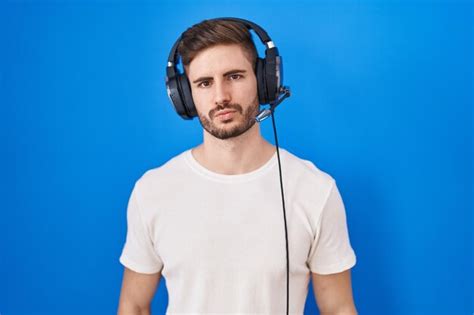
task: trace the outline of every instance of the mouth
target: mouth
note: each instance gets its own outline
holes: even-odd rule
[[[221,110],[215,115],[215,119],[216,119],[223,122],[225,121],[232,120],[234,115],[235,115],[236,111],[234,110]]]
[[[231,113],[233,113],[236,111],[234,110],[221,110],[223,111],[220,111],[214,116],[217,117],[224,115],[227,115]]]

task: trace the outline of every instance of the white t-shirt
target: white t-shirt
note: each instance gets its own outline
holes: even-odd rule
[[[160,167],[147,171],[136,183],[130,197],[127,213],[128,231],[120,262],[133,271],[148,274],[160,272],[166,280],[169,300],[167,314],[264,314],[273,315],[286,313],[286,245],[277,156],[276,152],[268,162],[255,171],[237,175],[225,175],[212,172],[198,163],[192,154],[190,149],[176,156]],[[299,158],[284,149],[280,149],[281,164],[283,175],[289,246],[290,282],[290,314],[303,314],[311,273],[326,274],[341,272],[355,266],[356,257],[350,243],[346,221],[345,208],[334,179],[310,162]]]

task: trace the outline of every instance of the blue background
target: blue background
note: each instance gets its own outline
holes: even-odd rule
[[[116,312],[123,268],[118,261],[126,236],[126,206],[133,184],[145,172],[201,141],[202,131],[198,121],[182,121],[168,102],[164,84],[164,72],[168,50],[183,30],[207,17],[234,16],[252,20],[266,29],[284,57],[285,83],[291,86],[293,95],[277,109],[276,118],[281,146],[317,165],[336,179],[345,203],[351,240],[359,261],[352,271],[355,302],[360,314],[472,314],[473,308],[473,87],[473,2],[461,1],[220,1],[137,2],[45,1],[1,2],[0,7],[1,56],[0,81],[1,192],[0,235],[0,314],[112,314]],[[168,300],[164,278],[153,302],[154,314],[164,314]],[[317,314],[311,284],[305,314]],[[263,123],[263,135],[273,142],[270,120]]]

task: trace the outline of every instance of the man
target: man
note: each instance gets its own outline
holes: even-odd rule
[[[189,82],[195,107],[203,129],[203,143],[178,155],[160,167],[148,171],[137,181],[130,197],[127,213],[128,226],[127,239],[120,260],[125,267],[118,311],[119,315],[132,314],[150,314],[150,304],[162,274],[166,279],[169,298],[167,314],[286,314],[286,252],[276,148],[262,137],[255,118],[259,111],[259,95],[255,70],[257,53],[247,27],[238,22],[226,20],[208,20],[195,25],[183,33],[178,49]],[[312,278],[316,301],[321,314],[356,314],[351,287],[350,268],[355,265],[356,258],[349,241],[344,206],[334,179],[311,163],[280,149],[285,193],[286,214],[288,225],[290,276],[290,314],[302,314],[307,294],[308,279]]]

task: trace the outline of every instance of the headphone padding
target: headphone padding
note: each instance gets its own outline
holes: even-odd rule
[[[277,64],[275,58],[270,57],[266,57],[265,60],[265,67],[266,89],[267,102],[272,102],[276,100],[278,96],[278,91],[279,87],[277,86],[278,84],[277,69],[276,70]]]
[[[168,90],[168,94],[171,101],[177,113],[184,119],[190,119],[187,113],[182,99],[177,76],[172,75],[174,76],[168,77],[166,82]]]
[[[264,69],[265,67],[265,60],[261,58],[258,57],[256,61],[256,70],[257,88],[258,92],[259,104],[267,104],[266,87],[266,78]]]
[[[181,98],[188,117],[190,119],[197,116],[197,112],[194,103],[192,96],[191,88],[187,76],[184,74],[180,74],[178,78]]]

